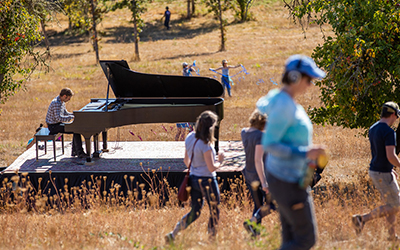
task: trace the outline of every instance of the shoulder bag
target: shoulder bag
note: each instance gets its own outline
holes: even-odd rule
[[[185,176],[183,181],[180,186],[178,193],[178,199],[181,201],[187,201],[189,197],[188,191],[187,190],[189,177],[190,171],[190,167],[193,159],[194,153],[194,149],[196,144],[199,139],[196,139],[195,144],[194,142],[193,150],[190,161],[188,165],[188,170]]]

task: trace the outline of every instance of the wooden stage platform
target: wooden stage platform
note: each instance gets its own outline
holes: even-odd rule
[[[86,160],[75,157],[71,157],[71,142],[65,142],[65,153],[63,156],[60,142],[56,143],[57,161],[54,161],[52,143],[47,143],[47,155],[44,150],[39,150],[39,158],[36,162],[36,156],[35,147],[28,149],[21,155],[9,166],[1,172],[0,181],[7,177],[9,180],[12,175],[27,173],[33,185],[38,185],[40,177],[42,184],[48,182],[50,175],[56,184],[57,188],[62,188],[67,178],[69,186],[81,186],[83,181],[90,181],[96,178],[107,176],[105,186],[110,187],[114,183],[118,183],[122,186],[120,190],[124,190],[126,180],[126,176],[135,176],[135,183],[147,183],[147,179],[156,176],[156,180],[166,178],[172,187],[178,187],[183,179],[186,169],[183,162],[184,152],[184,142],[166,141],[134,141],[130,142],[108,142],[109,152],[104,152],[100,158],[94,158],[91,165],[85,165]],[[220,182],[226,183],[222,187],[226,186],[228,178],[236,178],[241,176],[241,171],[245,165],[245,155],[241,141],[220,141],[220,150],[224,152],[225,156],[225,161],[223,165],[217,172]]]

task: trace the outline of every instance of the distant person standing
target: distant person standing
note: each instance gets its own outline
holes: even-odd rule
[[[190,65],[186,62],[185,62],[182,64],[183,68],[183,76],[189,76],[193,75],[190,73],[196,71],[194,70],[192,65]]]
[[[233,68],[237,68],[242,66],[243,65],[239,64],[235,66],[228,65],[228,61],[224,59],[223,61],[222,59],[222,67],[215,69],[210,68],[210,70],[215,71],[221,70],[222,71],[222,75],[221,80],[223,85],[224,91],[225,93],[225,89],[226,87],[229,96],[232,97],[231,91],[231,87],[230,82],[232,82],[231,78],[229,76],[229,69]]]
[[[65,127],[64,123],[73,121],[74,117],[73,113],[68,112],[66,109],[65,103],[71,99],[74,94],[72,90],[68,88],[63,88],[60,92],[59,96],[55,97],[50,104],[47,113],[46,117],[46,121],[50,134],[65,133]],[[72,150],[72,156],[77,156],[80,158],[85,158],[89,156],[83,151],[81,135],[79,134],[73,133]]]
[[[185,137],[186,133],[186,128],[189,128],[190,133],[192,130],[193,132],[194,123],[178,123],[176,124],[177,128],[177,132],[175,136],[175,141],[179,141],[179,140],[183,141]],[[194,70],[192,67],[192,65],[190,65],[186,62],[185,62],[182,64],[183,68],[183,76],[191,76],[191,72],[195,71]]]
[[[169,10],[169,8],[167,5],[163,18],[165,18],[164,23],[164,25],[167,29],[168,30],[170,29],[170,25],[169,25],[171,13]]]
[[[187,122],[183,123],[178,123],[176,124],[177,130],[177,132],[175,136],[175,141],[183,141],[185,138],[186,132],[186,128],[189,128],[189,126]]]
[[[381,111],[380,120],[370,127],[369,131],[369,135],[372,157],[370,164],[369,173],[373,183],[380,193],[381,197],[385,204],[371,211],[371,212],[360,215],[353,215],[352,222],[357,234],[361,233],[365,223],[376,218],[385,217],[389,225],[388,229],[389,235],[388,241],[399,241],[399,237],[395,234],[395,228],[396,214],[398,213],[400,205],[399,192],[399,187],[397,181],[397,173],[392,169],[395,166],[400,169],[400,162],[395,152],[396,142],[396,138],[394,130],[391,127],[400,116],[399,105],[393,102],[386,102],[383,106]]]

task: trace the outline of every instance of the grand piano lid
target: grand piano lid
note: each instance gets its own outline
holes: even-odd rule
[[[141,73],[131,70],[125,60],[116,61],[110,60],[101,60],[100,64],[105,74],[114,93],[117,98],[156,97],[174,98],[185,97],[193,98],[200,97],[221,97],[224,93],[223,87],[219,81],[208,77],[196,77],[173,75],[162,75]]]

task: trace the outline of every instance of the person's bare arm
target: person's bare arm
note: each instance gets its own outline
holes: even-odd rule
[[[239,64],[235,66],[230,66],[230,65],[226,67],[231,68],[237,68],[242,66],[242,64]]]
[[[398,157],[395,152],[395,146],[393,145],[391,146],[387,146],[385,147],[386,151],[386,154],[387,158],[391,164],[398,168],[400,168],[400,162]]]
[[[215,69],[210,68],[210,70],[214,70],[217,71],[222,69],[224,67],[220,67]]]
[[[188,167],[190,166],[188,166],[189,162],[189,158],[186,148],[185,151],[184,162],[187,168]]]
[[[261,145],[256,145],[255,150],[255,164],[256,170],[262,186],[262,188],[267,194],[268,192],[268,185],[266,179],[265,173],[264,166],[263,158],[264,152],[263,146],[260,144]]]
[[[204,153],[204,157],[207,167],[210,172],[214,172],[215,171],[221,166],[224,159],[224,155],[221,153],[218,154],[218,162],[215,162],[212,154],[212,150],[210,149]]]

